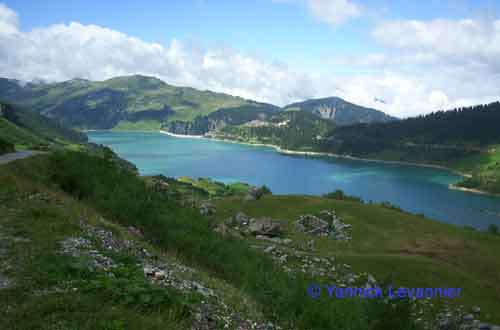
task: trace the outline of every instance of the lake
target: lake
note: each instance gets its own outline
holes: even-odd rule
[[[147,132],[126,132],[94,131],[87,133],[91,142],[106,145],[113,149],[117,154],[135,164],[142,175],[150,175],[161,174],[172,177],[188,176],[196,178],[206,177],[226,183],[237,182],[244,182],[254,185],[266,185],[276,194],[298,194],[319,195],[339,189],[350,195],[356,195],[367,201],[381,202],[388,201],[409,212],[425,214],[429,218],[462,226],[467,225],[483,229],[492,223],[500,225],[500,198],[448,189],[448,184],[460,181],[460,177],[452,172],[433,168],[346,159],[330,157],[318,157],[281,154],[269,147],[261,147],[194,138],[178,138],[159,133]]]

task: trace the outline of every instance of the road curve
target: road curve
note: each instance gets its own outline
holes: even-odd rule
[[[3,155],[0,155],[0,165],[9,163],[10,162],[20,159],[28,158],[29,157],[45,153],[40,151],[27,150],[25,151],[21,151],[12,153],[8,153]]]

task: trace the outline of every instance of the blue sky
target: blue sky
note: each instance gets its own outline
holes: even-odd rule
[[[82,58],[86,58],[85,52],[97,53],[96,44],[89,48],[81,42],[91,33],[93,40],[101,40],[102,49],[111,47],[110,32],[91,30],[92,25],[139,39],[146,44],[161,44],[170,64],[158,63],[158,71],[150,65],[130,65],[130,61],[145,60],[150,49],[129,55],[134,58],[121,66],[108,59],[92,64],[97,68],[107,67],[100,76],[90,72],[92,66],[88,62],[64,75],[58,66],[45,73],[41,67],[10,74],[13,78],[57,80],[79,76],[104,79],[113,74],[142,72],[155,75],[169,82],[220,90],[279,104],[302,98],[345,93],[344,97],[365,105],[383,107],[391,113],[403,115],[426,112],[442,107],[492,100],[499,94],[493,85],[497,83],[496,48],[483,55],[466,48],[467,44],[488,45],[497,40],[496,24],[500,7],[500,2],[492,0],[402,1],[368,0],[251,0],[118,1],[68,0],[35,1],[7,0],[3,2],[5,20],[16,16],[15,30],[20,32],[15,39],[8,39],[23,48],[29,42],[51,42],[60,46],[61,35],[75,34],[66,44],[81,45]],[[181,70],[175,63],[202,65],[212,53],[217,53],[217,63],[224,60],[228,69],[233,65],[248,65],[238,68],[239,77],[227,76],[225,82],[210,75],[204,66],[195,72]],[[270,85],[257,91],[250,89],[267,83],[252,76],[248,85],[239,82],[242,72],[257,74],[258,70],[274,72],[268,80],[279,87],[275,92]],[[470,85],[452,83],[480,73],[481,81],[493,84],[482,92],[478,90],[464,96]],[[70,59],[57,58],[47,53],[45,62],[69,64]],[[454,46],[462,34],[469,38],[462,48]],[[121,60],[128,55],[124,48],[115,49]],[[375,97],[385,99],[389,105],[373,104]],[[436,81],[432,72],[447,74]],[[64,33],[54,27],[62,24],[68,28]],[[286,79],[296,81],[285,86]],[[69,26],[72,21],[82,26]]]
[[[426,1],[383,1],[379,0],[359,1],[360,5],[370,10],[368,17],[358,18],[339,26],[332,26],[318,21],[300,5],[264,0],[232,0],[134,1],[128,0],[118,1],[79,0],[21,1],[17,0],[4,2],[22,17],[22,29],[26,30],[58,23],[67,23],[74,21],[84,24],[95,24],[114,29],[150,42],[168,43],[172,38],[203,44],[214,44],[232,47],[292,65],[296,65],[308,70],[323,71],[322,60],[331,56],[359,54],[378,51],[380,47],[370,38],[370,29],[376,21],[383,19],[409,19],[428,20],[436,18],[459,18],[469,16],[480,17],[500,8],[500,2],[490,0],[468,1],[455,0],[441,1],[436,0]]]

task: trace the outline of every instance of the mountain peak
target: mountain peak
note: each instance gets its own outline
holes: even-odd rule
[[[360,123],[365,123],[386,122],[396,120],[396,118],[390,116],[381,111],[371,108],[363,107],[349,102],[337,96],[307,100],[306,101],[293,103],[285,107],[285,110],[301,110],[311,112],[319,117],[333,121],[336,124],[340,126],[345,126]]]

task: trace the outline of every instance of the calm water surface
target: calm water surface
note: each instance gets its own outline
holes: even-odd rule
[[[157,133],[96,131],[87,133],[91,142],[109,146],[122,157],[134,163],[143,175],[162,174],[173,177],[186,176],[195,177],[207,177],[227,183],[240,181],[256,185],[266,185],[276,194],[305,194],[318,195],[341,188],[347,194],[359,196],[366,201],[388,201],[410,212],[424,214],[428,217],[438,220],[459,225],[468,225],[485,229],[491,222],[500,225],[500,198],[462,192],[448,189],[448,185],[459,181],[460,177],[448,171],[422,167],[390,164],[323,157],[309,157],[279,154],[272,148],[251,146],[200,139],[176,138]]]

